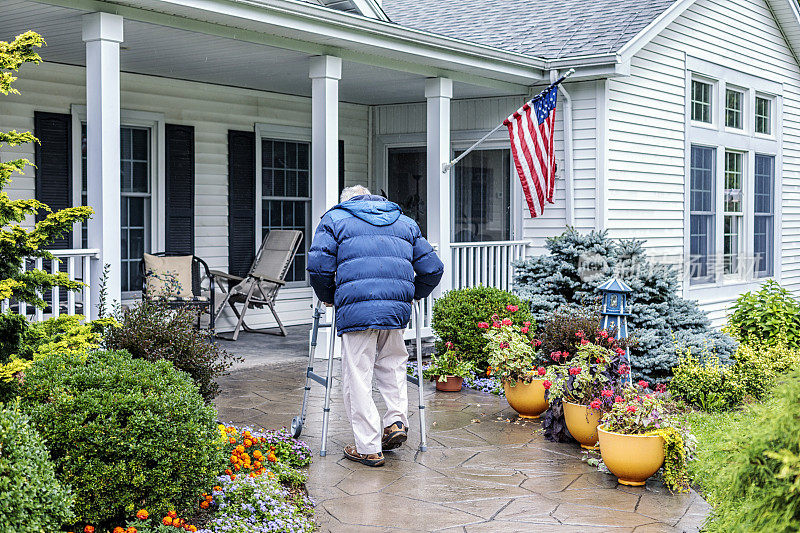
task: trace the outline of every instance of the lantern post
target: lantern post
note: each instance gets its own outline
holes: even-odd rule
[[[600,286],[598,289],[602,294],[601,321],[601,328],[606,330],[615,329],[617,339],[628,339],[627,317],[631,314],[629,308],[627,301],[628,294],[633,291],[628,285],[618,278],[611,278]],[[625,356],[627,364],[630,370],[630,351],[626,345],[625,352]],[[629,370],[629,384],[632,383],[632,372]]]

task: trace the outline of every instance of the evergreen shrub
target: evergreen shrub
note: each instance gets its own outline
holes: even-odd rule
[[[701,487],[714,507],[712,520],[705,530],[712,532],[748,532],[778,533],[800,531],[800,429],[800,417],[797,412],[800,401],[800,371],[783,377],[771,400],[763,404],[755,404],[747,409],[748,416],[741,418],[745,423],[735,425],[698,450],[698,459],[693,467],[697,478],[702,480]]]
[[[147,300],[122,310],[117,315],[120,326],[107,330],[105,337],[106,348],[110,350],[127,350],[133,357],[151,361],[166,360],[171,362],[176,368],[189,374],[198,386],[201,394],[205,400],[210,402],[220,391],[215,378],[225,372],[233,363],[236,358],[220,348],[213,340],[213,334],[195,327],[197,315],[193,309],[172,309],[162,302]]]
[[[485,330],[477,326],[481,322],[491,322],[491,316],[496,313],[500,319],[509,318],[517,325],[532,321],[527,304],[514,294],[493,287],[477,286],[479,287],[452,290],[447,292],[433,304],[432,327],[438,338],[436,345],[437,353],[445,353],[447,342],[452,342],[466,361],[470,361],[485,369],[488,356],[486,349],[487,341],[483,334]],[[508,306],[517,307],[516,311],[509,311]]]
[[[788,291],[773,280],[767,280],[758,292],[746,292],[739,297],[731,308],[732,312],[729,318],[728,331],[741,341],[747,341],[752,339],[769,344],[785,344],[791,348],[800,348],[800,303]]]
[[[677,364],[676,346],[687,347],[698,353],[705,345],[727,364],[737,344],[728,336],[711,328],[707,315],[698,308],[696,302],[683,299],[678,294],[679,284],[676,270],[670,265],[655,265],[648,258],[641,241],[631,240],[611,241],[604,232],[591,232],[584,235],[570,228],[564,234],[547,240],[548,254],[515,262],[514,290],[522,298],[531,302],[531,312],[538,325],[547,323],[548,315],[563,305],[590,306],[599,305],[600,295],[596,288],[610,277],[615,276],[626,282],[634,291],[627,297],[631,314],[628,319],[629,333],[635,340],[635,346],[631,346],[631,361],[634,379],[644,378],[650,381],[660,381],[669,377],[671,368]]]
[[[76,497],[75,511],[79,522],[102,526],[120,522],[142,507],[162,516],[172,509],[182,510],[196,503],[199,494],[213,484],[215,478],[224,468],[220,433],[217,426],[215,410],[204,402],[190,378],[167,361],[150,362],[132,358],[129,353],[96,351],[83,356],[73,353],[54,353],[36,361],[27,372],[21,392],[22,406],[48,445],[60,481],[73,487]]]
[[[59,531],[62,525],[72,520],[72,508],[73,498],[70,489],[58,481],[54,474],[54,467],[44,443],[25,415],[15,408],[0,408],[0,533],[35,533]]]

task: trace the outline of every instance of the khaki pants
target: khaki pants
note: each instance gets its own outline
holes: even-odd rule
[[[381,452],[381,443],[383,428],[399,421],[408,426],[407,412],[408,408],[406,373],[406,363],[408,359],[408,353],[405,346],[402,329],[382,330],[370,329],[342,334],[342,382],[344,407],[353,430],[357,452],[363,454],[373,454]],[[378,387],[387,408],[386,414],[381,418],[372,396],[373,373]]]

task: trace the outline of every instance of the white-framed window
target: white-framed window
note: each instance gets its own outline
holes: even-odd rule
[[[726,88],[725,107],[725,127],[739,130],[743,129],[744,101],[744,95],[743,91],[731,88]]]
[[[256,195],[260,202],[256,209],[256,247],[260,246],[263,239],[272,229],[283,229],[298,230],[303,233],[303,242],[286,274],[287,287],[301,287],[309,285],[306,271],[307,255],[311,236],[311,129],[307,128],[258,124],[256,128]]]
[[[755,125],[755,133],[765,135],[772,135],[772,117],[773,99],[763,95],[757,95],[755,98],[755,111],[754,115]]]
[[[697,79],[692,79],[691,84],[691,100],[690,104],[691,110],[691,120],[698,122],[710,124],[713,122],[713,111],[712,107],[713,101],[713,84],[703,80]]]
[[[123,301],[140,297],[142,286],[139,265],[144,253],[163,250],[165,238],[160,221],[165,220],[164,191],[164,116],[159,113],[126,110],[122,110],[120,132],[120,203],[121,263],[120,267],[122,296]],[[86,106],[72,105],[73,127],[73,205],[87,205],[87,173]],[[88,225],[84,222],[79,230],[82,247],[88,247]]]
[[[711,290],[716,297],[726,294],[742,290],[742,285],[757,284],[760,278],[774,276],[779,272],[777,262],[780,256],[778,203],[775,199],[780,195],[781,141],[780,125],[774,119],[780,112],[782,86],[778,83],[690,57],[687,61],[686,110],[686,218],[685,251],[688,261],[684,276],[685,286],[695,291]],[[704,103],[710,103],[710,109],[704,109]]]

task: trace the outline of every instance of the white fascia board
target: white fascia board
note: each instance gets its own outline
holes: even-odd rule
[[[624,44],[617,53],[623,61],[628,61],[643,47],[660,33],[689,7],[696,1],[694,0],[678,0],[657,17],[648,25],[639,32],[630,40]]]

